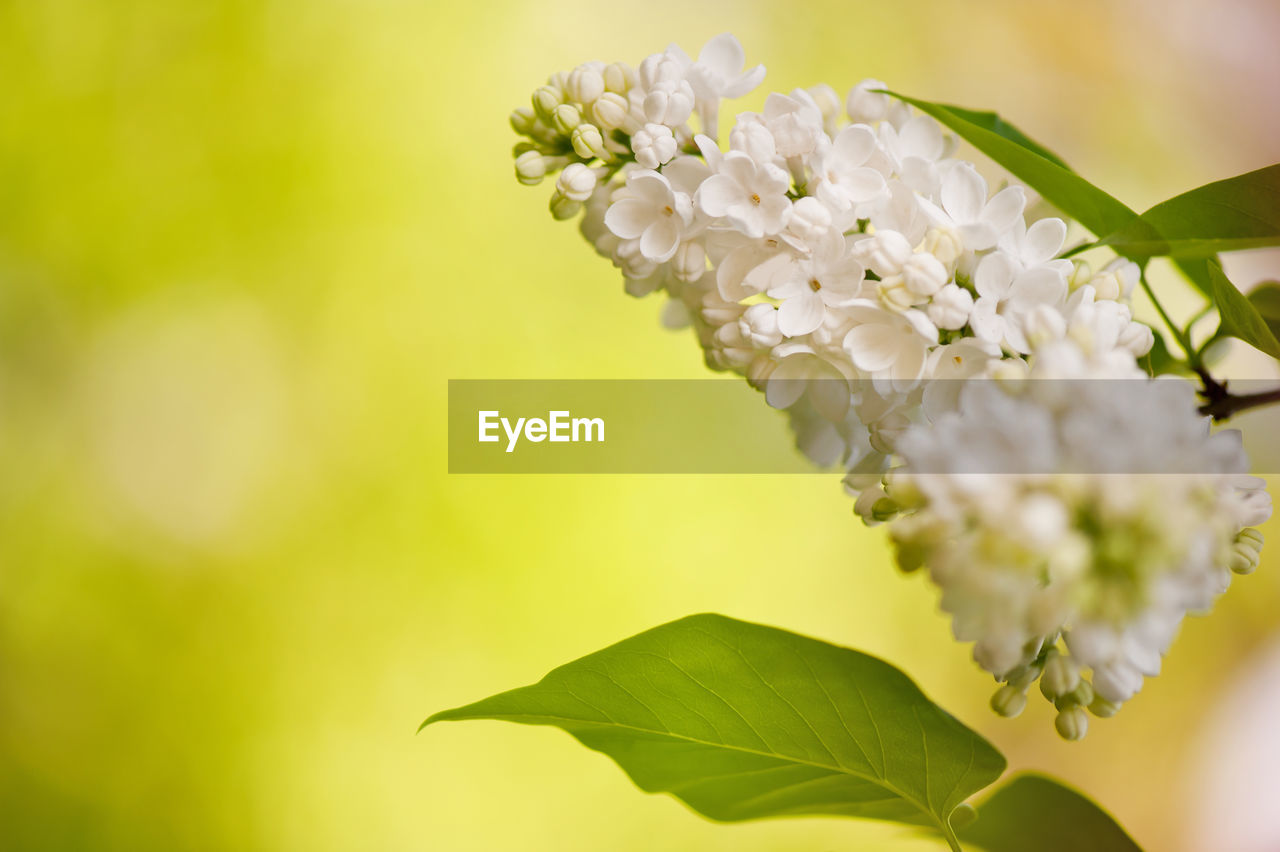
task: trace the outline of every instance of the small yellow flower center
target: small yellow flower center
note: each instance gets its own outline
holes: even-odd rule
[[[821,285],[820,281],[815,278],[809,281],[809,285],[812,291],[817,292],[821,289]]]
[[[761,199],[759,195],[754,192],[751,196],[751,200],[755,205],[759,205],[761,203]]]
[[[668,205],[669,206],[664,206],[663,211],[665,215],[670,216],[674,215],[674,211],[672,207]]]

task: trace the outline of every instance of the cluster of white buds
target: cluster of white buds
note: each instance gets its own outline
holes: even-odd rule
[[[1030,191],[1015,183],[992,192],[973,164],[955,157],[956,142],[936,121],[893,98],[879,80],[862,81],[842,100],[828,85],[767,95],[762,112],[740,112],[723,147],[716,141],[720,99],[743,95],[762,82],[763,67],[744,71],[744,51],[727,33],[710,40],[694,61],[675,45],[631,67],[593,62],[554,76],[511,121],[526,141],[516,147],[518,178],[531,184],[560,169],[550,207],[558,219],[584,211],[580,229],[590,243],[621,270],[629,294],[665,293],[674,308],[665,315],[691,323],[711,369],[738,372],[790,417],[799,448],[820,465],[842,464],[856,511],[868,524],[890,521],[904,567],[927,566],[962,639],[975,642],[978,662],[1006,682],[993,704],[1004,713],[1020,710],[1026,687],[1037,679],[1060,707],[1059,730],[1073,737],[1084,731],[1081,707],[1124,702],[1152,667],[1149,656],[1135,661],[1100,640],[1081,650],[1108,623],[1125,649],[1137,642],[1125,630],[1141,631],[1142,647],[1163,653],[1183,613],[1206,607],[1209,601],[1163,589],[1164,577],[1256,565],[1260,539],[1225,520],[1238,486],[1191,484],[1163,491],[1138,485],[1083,487],[1068,458],[1047,455],[1044,467],[981,480],[953,515],[940,496],[914,484],[904,442],[922,452],[937,424],[963,413],[966,397],[1016,399],[1036,422],[1053,422],[1048,382],[1042,395],[1006,393],[1020,380],[1051,379],[1064,380],[1139,379],[1137,360],[1153,347],[1152,330],[1134,321],[1127,301],[1140,274],[1136,264],[1118,258],[1100,270],[1061,257],[1069,226],[1061,218],[1029,218]],[[1135,589],[1129,609],[1113,610],[1106,583],[1080,580],[1059,600],[1039,586],[1047,575],[1044,558],[1079,577],[1124,570]],[[1000,512],[1022,512],[1033,527],[1062,517],[1053,543],[1014,540]],[[1190,396],[1162,408],[1172,423],[1203,425]],[[1067,418],[1071,430],[1087,430],[1105,401],[1066,400],[1082,412]],[[1137,433],[1092,432],[1093,443],[1122,442],[1108,457],[1124,458]],[[1165,452],[1212,442],[1199,432]],[[1240,457],[1206,471],[1236,475]],[[1159,554],[1134,548],[1147,540],[1162,542]],[[1167,454],[1136,470],[1157,473]],[[1079,596],[1096,595],[1101,619]],[[1115,416],[1093,423],[1099,430],[1117,427]],[[1009,559],[1017,563],[1016,583],[1004,569]],[[1198,525],[1184,515],[1208,512]]]

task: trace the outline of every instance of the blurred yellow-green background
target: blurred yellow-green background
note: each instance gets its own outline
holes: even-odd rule
[[[1133,207],[1280,159],[1276,4],[1201,0],[1047,3],[546,2],[3,0],[0,20],[0,847],[11,849],[458,850],[822,850],[932,847],[879,825],[806,819],[726,827],[702,821],[670,798],[639,795],[616,767],[557,731],[478,722],[413,731],[427,713],[533,680],[553,666],[670,618],[711,609],[864,648],[908,670],[929,694],[1004,748],[1013,765],[1053,772],[1102,800],[1150,850],[1200,850],[1234,793],[1260,783],[1221,764],[1233,685],[1247,682],[1280,634],[1280,559],[1270,552],[1255,576],[1237,581],[1212,618],[1188,622],[1160,678],[1079,745],[1056,740],[1047,705],[1005,722],[985,709],[992,685],[952,640],[929,587],[894,574],[880,533],[860,527],[833,477],[449,477],[444,464],[447,378],[667,378],[705,375],[692,339],[658,328],[659,304],[625,297],[617,273],[545,210],[548,188],[524,189],[512,180],[508,116],[549,73],[591,59],[635,61],[675,40],[689,50],[728,29],[769,69],[768,89],[879,77],[920,96],[1000,110]],[[1231,259],[1241,284],[1277,274],[1274,254]],[[1274,375],[1244,354],[1241,369]]]

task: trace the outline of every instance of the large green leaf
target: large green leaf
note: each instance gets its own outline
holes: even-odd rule
[[[1008,170],[1069,217],[1074,219],[1098,236],[1119,232],[1138,220],[1138,214],[1123,203],[1077,174],[1060,158],[994,113],[929,102],[892,92],[887,93],[930,115]],[[1202,266],[1175,259],[1175,263],[1201,293],[1209,294],[1209,282]],[[1144,264],[1152,255],[1122,250],[1117,246],[1118,253]]]
[[[1235,337],[1280,360],[1280,342],[1256,306],[1238,290],[1226,276],[1217,262],[1208,261],[1207,268],[1212,287],[1212,297],[1221,317],[1218,335]]]
[[[1097,235],[1109,234],[1129,224],[1138,215],[1121,202],[1075,173],[1060,159],[991,112],[981,112],[921,100],[892,92],[888,93],[932,116],[1008,170],[1056,207]]]
[[[1130,257],[1172,256],[1177,257],[1207,257],[1220,252],[1280,245],[1280,163],[1245,174],[1204,185],[1156,205],[1128,224],[1099,241]]]
[[[706,817],[727,821],[791,815],[837,815],[880,819],[927,826],[950,836],[949,816],[964,800],[996,779],[1005,768],[1005,760],[988,742],[927,699],[906,675],[878,658],[777,629],[705,613],[663,625],[555,669],[537,683],[431,716],[423,726],[445,720],[490,719],[562,727],[585,745],[608,755],[646,792],[669,792]]]
[[[1032,774],[1022,774],[1002,785],[978,806],[976,820],[959,830],[958,834],[966,847],[977,846],[989,852],[1130,852],[1141,852],[1140,848],[1114,819],[1085,796],[1049,778]]]
[[[1280,282],[1274,281],[1265,281],[1253,288],[1248,295],[1249,300],[1272,332],[1280,340]]]

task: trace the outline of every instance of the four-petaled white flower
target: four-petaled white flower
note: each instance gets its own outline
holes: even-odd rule
[[[626,195],[612,203],[605,215],[605,225],[616,235],[624,240],[638,239],[639,252],[647,259],[660,263],[670,259],[675,254],[685,230],[693,222],[693,207],[688,195],[674,190],[667,178],[655,171],[641,170],[629,174],[625,190]]]
[[[1030,348],[1023,325],[1025,316],[1038,306],[1060,307],[1068,294],[1066,280],[1058,270],[1043,265],[1022,271],[1004,252],[993,252],[980,262],[974,274],[974,285],[979,297],[974,304],[969,320],[975,334],[981,339],[1006,346],[1014,352],[1029,353]]]
[[[790,213],[791,202],[787,195],[791,180],[785,171],[770,163],[758,163],[748,155],[740,152],[730,151],[724,155],[717,173],[704,181],[697,193],[697,203],[709,216],[727,219],[746,236],[756,238],[780,232],[785,226]]]
[[[941,207],[926,199],[920,201],[938,227],[953,229],[959,234],[968,250],[980,251],[992,248],[1003,234],[1021,217],[1026,201],[1024,190],[1018,186],[1006,187],[988,200],[986,182],[969,163],[958,163],[951,166],[941,180],[940,196]]]

